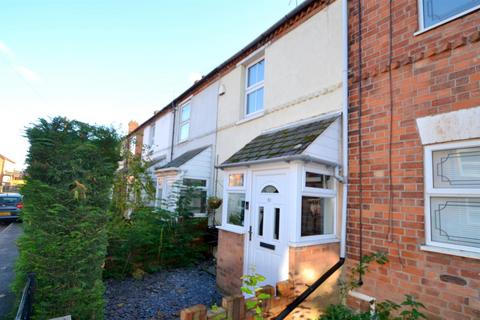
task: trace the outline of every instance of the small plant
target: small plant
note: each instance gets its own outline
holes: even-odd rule
[[[380,252],[376,252],[371,254],[363,256],[358,264],[350,270],[350,279],[347,281],[343,280],[339,280],[340,293],[343,303],[345,303],[346,298],[349,292],[361,286],[361,283],[359,283],[358,279],[364,276],[368,272],[368,268],[370,263],[375,262],[381,265],[386,264],[389,260],[385,253]]]
[[[425,315],[418,310],[421,308],[425,308],[425,306],[421,303],[415,300],[415,297],[411,295],[406,295],[406,299],[400,304],[405,308],[409,308],[400,312],[401,318],[397,318],[399,319],[406,320],[415,320],[423,318],[423,319],[427,319]]]
[[[254,319],[257,320],[264,320],[263,314],[264,314],[263,308],[263,304],[265,300],[270,299],[271,295],[263,292],[259,292],[263,289],[258,285],[262,282],[266,280],[266,277],[256,273],[251,275],[245,275],[241,277],[245,285],[241,287],[241,291],[246,294],[251,296],[254,295],[256,296],[251,299],[246,301],[247,310],[252,310],[255,312]]]
[[[218,209],[222,204],[222,199],[215,196],[210,196],[207,200],[208,207],[209,209],[214,210]]]

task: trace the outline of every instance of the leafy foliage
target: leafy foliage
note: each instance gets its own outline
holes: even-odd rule
[[[406,295],[404,300],[400,305],[389,300],[376,304],[376,311],[373,315],[369,312],[356,313],[344,305],[341,304],[328,306],[324,313],[320,318],[320,320],[372,320],[370,319],[379,320],[412,320],[427,319],[425,315],[418,309],[425,308],[423,304],[415,300],[414,296]],[[395,316],[394,313],[399,313],[399,316]]]
[[[42,119],[27,129],[26,133],[30,146],[27,158],[26,183],[22,190],[24,197],[24,207],[22,213],[24,233],[19,242],[20,253],[16,269],[15,289],[19,294],[24,285],[27,272],[36,272],[37,286],[35,297],[35,319],[45,319],[70,314],[77,319],[103,319],[103,295],[102,268],[105,258],[107,243],[106,222],[113,179],[119,159],[119,137],[113,129],[88,124],[57,117],[49,121]]]
[[[240,287],[242,292],[248,295],[256,295],[251,299],[246,301],[247,310],[253,310],[255,313],[254,320],[260,320],[264,319],[263,314],[264,314],[263,307],[263,302],[271,297],[270,294],[265,293],[260,291],[263,289],[258,285],[262,282],[266,280],[266,278],[260,274],[254,273],[256,274],[241,276],[245,286]]]
[[[359,278],[364,276],[368,272],[368,268],[371,262],[375,262],[378,264],[383,265],[388,262],[388,258],[385,253],[380,252],[377,252],[362,256],[359,263],[355,267],[351,268],[350,272],[350,276],[347,281],[343,280],[339,280],[340,294],[344,302],[350,290],[351,291],[361,286],[358,280]]]
[[[178,181],[173,185],[171,194],[167,200],[161,204],[161,208],[155,208],[151,206],[155,198],[155,187],[148,169],[149,163],[140,157],[132,156],[127,148],[124,152],[124,166],[117,174],[115,178],[114,193],[111,210],[111,217],[108,227],[108,236],[109,240],[108,253],[104,275],[106,277],[124,278],[129,275],[136,277],[142,277],[145,272],[154,272],[163,267],[183,266],[192,264],[205,256],[208,248],[202,240],[206,229],[206,219],[193,218],[190,209],[190,204],[196,188],[182,185],[182,181]]]
[[[320,316],[320,320],[409,320],[427,319],[425,315],[421,313],[420,308],[425,308],[423,304],[415,300],[414,296],[408,295],[405,296],[405,300],[400,304],[394,302],[389,300],[377,303],[375,313],[368,312],[356,313],[345,305],[346,297],[350,291],[360,287],[361,285],[358,280],[360,276],[364,276],[368,272],[368,268],[371,263],[375,262],[381,265],[388,263],[388,258],[385,253],[378,252],[362,256],[359,263],[350,270],[350,276],[348,280],[339,280],[340,293],[342,298],[343,304],[335,304],[329,305],[322,316]],[[400,316],[395,316],[397,314]]]

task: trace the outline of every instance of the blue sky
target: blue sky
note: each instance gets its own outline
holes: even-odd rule
[[[291,10],[302,1],[290,0],[129,0],[1,0],[0,8],[0,153],[15,160],[21,168],[29,144],[23,136],[24,128],[40,117],[48,117],[59,115],[92,123],[112,125],[124,131],[130,118],[142,122],[192,84],[193,79],[208,72],[235,53]]]

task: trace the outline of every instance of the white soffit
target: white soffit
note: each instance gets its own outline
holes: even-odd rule
[[[420,118],[417,118],[417,125],[419,130],[421,141],[423,145],[446,142],[461,140],[480,138],[480,107],[476,107],[472,108],[466,109]]]

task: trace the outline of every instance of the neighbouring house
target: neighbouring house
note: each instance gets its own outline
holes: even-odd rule
[[[6,191],[8,191],[3,189],[9,189],[10,183],[13,175],[8,173],[14,171],[13,166],[15,163],[14,161],[1,154],[0,155],[0,192]]]
[[[217,151],[219,174],[217,190],[223,201],[217,258],[217,284],[225,293],[238,293],[242,284],[240,277],[244,274],[260,273],[267,278],[263,283],[275,286],[277,282],[290,280],[298,294],[339,260],[340,224],[342,185],[339,181],[342,162],[342,30],[342,1],[306,1],[241,51],[228,64],[232,66],[219,79]],[[331,293],[338,276],[337,272],[316,295]]]
[[[146,121],[138,126],[133,126],[128,138],[134,141],[134,152],[140,154],[149,161],[149,169],[156,184],[156,206],[162,203],[172,210],[172,203],[169,198],[179,184],[195,187],[195,193],[191,205],[192,215],[199,217],[207,215],[207,197],[213,194],[214,182],[214,161],[217,107],[218,85],[215,81],[200,88],[197,83]]]
[[[357,263],[360,256],[368,252],[386,251],[390,259],[390,264],[373,268],[363,279],[363,286],[357,291],[380,300],[403,301],[404,294],[412,294],[426,306],[429,319],[480,319],[480,11],[480,1],[404,0],[362,0],[349,2],[350,79],[349,84],[350,107],[349,136],[350,169],[348,207],[348,261],[350,265]]]

